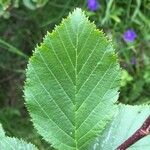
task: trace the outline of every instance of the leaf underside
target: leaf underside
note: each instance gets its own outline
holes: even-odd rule
[[[44,39],[42,44],[36,48],[33,55],[29,61],[28,68],[26,73],[27,77],[25,85],[25,98],[27,107],[32,118],[33,124],[46,141],[50,143],[56,148],[62,150],[82,150],[87,149],[89,143],[103,131],[108,121],[112,118],[115,107],[114,103],[117,101],[120,74],[120,70],[116,55],[110,41],[108,41],[102,32],[96,29],[94,23],[90,23],[81,10],[82,9],[76,9],[73,13],[69,15],[67,19],[64,19],[60,25],[56,27],[52,33],[48,33]]]
[[[21,139],[13,138],[5,136],[5,133],[0,123],[0,150],[37,150],[37,148],[33,145],[31,143],[27,143]]]
[[[101,136],[102,137],[97,138],[94,143],[93,142],[89,148],[89,150],[93,149],[94,150],[114,150],[121,144],[131,136],[136,130],[140,128],[143,123],[149,115],[150,113],[150,107],[148,106],[137,106],[121,105],[118,110],[115,116],[113,117],[113,121],[109,124],[108,125]],[[150,136],[147,136],[143,138],[135,143],[135,144],[128,148],[128,150],[150,150]]]

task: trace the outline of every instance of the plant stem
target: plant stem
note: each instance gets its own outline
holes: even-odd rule
[[[141,139],[149,134],[150,134],[150,115],[145,121],[141,127],[130,137],[118,147],[117,148],[116,150],[126,150],[126,148],[130,147],[132,145],[137,142],[137,141]]]
[[[0,44],[2,44],[6,46],[7,47],[9,48],[7,50],[11,52],[19,55],[25,58],[27,58],[29,57],[25,54],[20,50],[19,50],[15,47],[5,41],[1,39],[0,40]]]

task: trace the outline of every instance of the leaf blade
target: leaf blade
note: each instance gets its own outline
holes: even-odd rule
[[[95,25],[88,20],[80,9],[76,9],[67,19],[64,19],[60,26],[57,26],[53,32],[46,35],[42,44],[38,46],[29,62],[27,72],[27,78],[25,86],[25,97],[28,109],[32,118],[34,125],[42,136],[55,147],[59,149],[73,150],[80,149],[86,149],[91,140],[101,132],[102,132],[108,120],[110,120],[113,114],[114,104],[118,98],[119,78],[120,71],[116,56],[110,41],[106,39],[103,33],[96,29]],[[93,117],[95,121],[92,121]]]

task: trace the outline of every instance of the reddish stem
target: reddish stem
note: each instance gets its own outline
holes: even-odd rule
[[[141,127],[130,137],[118,147],[117,148],[116,150],[125,150],[132,145],[142,138],[148,135],[149,133],[150,135],[150,115],[145,121]]]

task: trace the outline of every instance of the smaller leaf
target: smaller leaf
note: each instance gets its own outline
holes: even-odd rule
[[[150,113],[150,107],[148,106],[135,106],[123,105],[119,105],[119,108],[113,120],[107,127],[103,133],[103,134],[101,137],[97,138],[95,142],[93,143],[89,149],[90,150],[114,150],[121,144],[131,136],[136,130],[140,128],[143,123],[149,115]],[[143,138],[135,143],[135,144],[128,148],[128,150],[150,150],[150,136],[147,136]]]
[[[23,0],[24,5],[28,8],[32,10],[35,10],[37,8],[42,7],[49,1],[47,0]]]
[[[3,130],[1,123],[0,126],[0,137],[4,137],[5,135],[4,128]]]
[[[20,140],[16,138],[13,137],[13,138],[5,136],[5,133],[3,129],[1,123],[0,125],[0,150],[37,150],[37,149],[33,144],[25,142],[24,140],[20,139]]]

